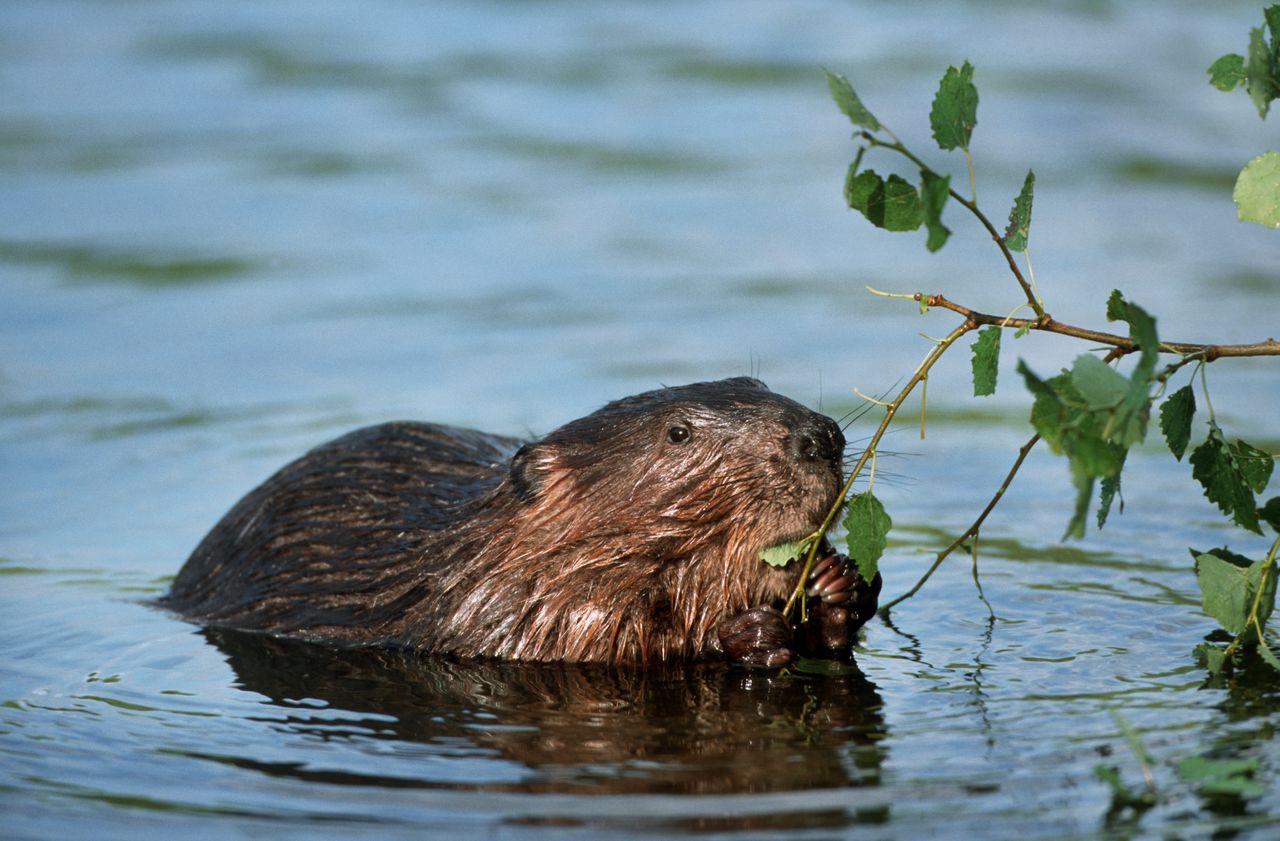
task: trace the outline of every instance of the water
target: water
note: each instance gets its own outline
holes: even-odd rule
[[[745,675],[710,666],[654,674],[449,664],[326,651],[205,632],[148,606],[205,531],[236,498],[290,457],[353,426],[406,416],[519,434],[543,432],[614,397],[666,383],[758,372],[773,388],[838,416],[894,385],[954,321],[864,294],[862,287],[932,291],[1001,314],[1018,302],[988,241],[952,207],[953,242],[931,257],[915,236],[875,232],[840,206],[850,127],[828,101],[819,67],[845,72],[880,118],[933,161],[924,113],[945,65],[972,60],[982,97],[975,140],[980,198],[999,221],[1031,165],[1038,175],[1032,242],[1038,279],[1056,318],[1101,328],[1104,295],[1114,286],[1158,314],[1164,338],[1251,341],[1276,335],[1280,255],[1275,233],[1236,223],[1228,195],[1235,170],[1277,140],[1243,96],[1212,91],[1202,70],[1222,52],[1242,51],[1260,10],[1250,3],[1067,2],[1048,4],[733,3],[126,3],[10,0],[0,12],[0,667],[0,835],[17,838],[784,837],[1274,837],[1280,820],[1279,682],[1259,667],[1230,682],[1209,682],[1189,653],[1214,627],[1201,611],[1186,549],[1223,545],[1259,556],[1261,543],[1234,534],[1156,445],[1131,457],[1124,514],[1083,543],[1059,544],[1070,496],[1064,464],[1036,452],[983,533],[980,573],[995,619],[977,598],[966,560],[953,559],[917,597],[867,628],[852,675]],[[1025,339],[1006,351],[999,395],[975,406],[967,396],[967,354],[958,348],[931,377],[926,441],[905,411],[876,487],[899,526],[884,570],[890,595],[907,589],[935,550],[976,516],[1028,434],[1014,356],[1048,374],[1081,350],[1070,343]],[[1222,362],[1210,374],[1213,403],[1230,431],[1277,450],[1275,363]],[[1189,756],[1257,758],[1260,796],[1207,796],[1175,770]],[[1094,766],[1114,765],[1135,791],[1142,774],[1113,709],[1151,755],[1158,805],[1143,813],[1118,809]]]

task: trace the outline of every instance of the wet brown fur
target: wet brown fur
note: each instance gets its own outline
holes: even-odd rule
[[[719,650],[716,626],[724,618],[786,598],[795,575],[761,563],[759,549],[812,532],[839,491],[843,437],[835,424],[748,377],[655,390],[615,402],[532,443],[467,430],[419,423],[395,423],[359,430],[308,452],[246,496],[208,533],[176,578],[166,604],[204,623],[354,645],[391,645],[460,656],[534,660],[638,662],[694,659]],[[676,425],[689,429],[689,440],[675,444],[667,437]]]

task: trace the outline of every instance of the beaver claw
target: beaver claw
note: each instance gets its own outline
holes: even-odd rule
[[[814,565],[805,588],[807,620],[798,627],[800,637],[793,642],[792,627],[780,610],[770,606],[759,606],[722,621],[717,628],[722,651],[733,662],[753,668],[778,668],[788,664],[795,656],[796,641],[804,652],[824,656],[838,655],[847,651],[854,641],[856,633],[876,612],[882,580],[878,574],[869,585],[846,556],[830,551]]]
[[[786,665],[795,657],[791,647],[792,635],[790,626],[783,614],[774,607],[760,606],[724,620],[719,625],[717,629],[722,649],[730,660],[749,667],[776,668]]]
[[[804,626],[804,639],[810,651],[839,652],[848,648],[852,643],[857,630],[876,613],[882,582],[879,573],[869,585],[846,556],[831,552],[815,564],[806,587],[808,618]]]
[[[833,553],[819,560],[811,571],[806,591],[807,596],[818,598],[828,604],[836,604],[846,601],[851,597],[853,588],[860,578],[851,568],[847,558]]]

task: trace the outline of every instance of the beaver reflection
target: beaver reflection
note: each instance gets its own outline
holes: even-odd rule
[[[290,710],[287,725],[291,731],[332,738],[335,722],[331,715],[312,719],[295,702],[313,698],[354,714],[351,720],[361,737],[452,746],[468,744],[522,765],[533,773],[523,782],[459,784],[446,779],[422,779],[422,787],[593,793],[733,793],[795,790],[876,784],[884,755],[884,725],[877,688],[858,672],[837,676],[748,673],[716,662],[643,670],[564,664],[523,664],[449,661],[401,651],[338,651],[304,642],[224,629],[205,629],[206,636],[225,653],[242,686]],[[286,766],[262,767],[265,773],[304,776],[307,772]],[[394,784],[403,788],[407,780],[398,775]],[[360,776],[361,786],[379,782]]]

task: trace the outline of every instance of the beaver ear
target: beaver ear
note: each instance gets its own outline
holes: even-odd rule
[[[543,448],[536,443],[529,443],[520,447],[512,458],[510,470],[510,481],[516,496],[523,501],[532,501],[539,491],[546,468],[546,454],[541,452]]]

